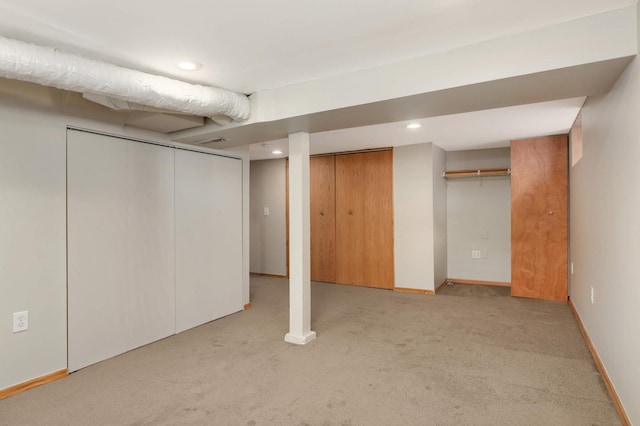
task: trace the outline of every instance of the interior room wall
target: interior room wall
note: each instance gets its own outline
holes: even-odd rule
[[[286,263],[286,159],[273,159],[269,160],[251,161],[250,166],[250,272],[255,273],[269,274],[283,276],[287,275]],[[268,209],[268,215],[265,215],[265,209]]]
[[[481,178],[460,178],[447,180],[447,246],[449,278],[499,282],[510,282],[511,278],[510,179],[506,177],[485,177]],[[510,152],[509,147],[477,150],[453,151],[447,153],[447,170],[456,170],[510,167]],[[471,254],[473,250],[481,250],[482,259],[472,259]]]
[[[435,144],[432,144],[432,165],[433,199],[433,210],[434,258],[434,286],[436,289],[446,281],[448,273],[447,227],[447,202],[448,194],[446,182],[441,176],[446,169],[447,152]]]
[[[407,145],[394,148],[394,235],[395,287],[433,291],[442,282],[435,282],[441,276],[446,277],[446,254],[436,254],[436,251],[446,249],[446,216],[442,214],[444,207],[434,209],[435,203],[441,203],[446,196],[446,189],[443,185],[433,182],[439,182],[434,176],[441,175],[445,160],[445,151],[430,142],[423,144]],[[435,230],[435,226],[441,226],[439,230]]]
[[[0,79],[0,187],[0,319],[0,389],[67,368],[66,278],[66,126],[70,125],[141,137],[150,137],[152,133],[123,128],[121,114],[111,113],[102,107],[82,101],[81,96],[22,82]],[[29,330],[13,334],[12,329],[13,312],[29,310]],[[155,139],[163,139],[164,135],[154,135]]]
[[[640,248],[637,237],[640,233],[640,192],[636,189],[640,178],[638,163],[640,155],[640,63],[636,57],[608,95],[588,99],[582,111],[583,158],[570,170],[570,257],[574,267],[571,283],[570,298],[575,306],[632,423],[640,425],[640,369],[637,364],[640,357],[640,285],[640,271],[638,267]]]
[[[242,181],[243,201],[243,277],[243,303],[245,306],[250,304],[250,223],[250,156],[249,145],[238,147],[232,151],[242,156],[242,169],[243,177]]]
[[[0,315],[0,389],[43,375],[66,368],[66,286],[65,133],[65,126],[58,126],[50,120],[43,120],[40,113],[27,113],[9,105],[0,96],[0,126],[2,130],[0,141]],[[14,312],[29,310],[29,331],[12,334],[12,316]]]
[[[141,139],[170,142],[167,135],[125,126],[126,113],[112,111],[87,101],[79,94],[12,80],[0,79],[0,127],[3,131],[0,137],[0,319],[0,390],[67,368],[67,181],[66,135],[68,126]],[[29,330],[17,334],[12,331],[12,313],[29,310]],[[248,278],[248,244],[243,261],[247,263],[243,278],[245,303],[249,303]],[[243,206],[243,217],[248,217],[247,198]],[[248,220],[244,226],[248,238]],[[243,160],[248,160],[248,152]]]

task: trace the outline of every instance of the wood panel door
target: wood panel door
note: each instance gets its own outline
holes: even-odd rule
[[[310,158],[310,193],[311,261],[311,280],[317,281],[336,282],[336,218],[335,211],[336,207],[335,198],[335,155]]]
[[[340,155],[336,157],[336,283],[383,288],[394,288],[393,242],[393,200],[392,196],[393,174],[393,152],[385,151]]]
[[[563,135],[523,140],[511,141],[511,181],[512,295],[541,299],[567,301],[568,228],[567,202],[568,186],[568,154],[567,137]]]

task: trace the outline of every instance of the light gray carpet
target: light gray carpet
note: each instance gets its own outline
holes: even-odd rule
[[[456,284],[435,296],[399,293],[382,290],[318,283],[312,285],[313,304],[312,327],[319,335],[316,340],[301,348],[283,342],[288,326],[288,287],[285,279],[252,276],[252,308],[89,367],[56,382],[0,401],[0,425],[165,425],[188,424],[217,425],[610,425],[621,424],[567,304],[503,297],[504,289]]]
[[[453,285],[443,285],[438,290],[438,295],[462,296],[465,297],[492,297],[497,296],[506,297],[510,297],[511,293],[511,288],[502,286],[473,285],[459,284],[455,284]]]

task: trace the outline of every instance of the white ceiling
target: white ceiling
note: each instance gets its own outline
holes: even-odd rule
[[[567,133],[586,99],[581,97],[505,108],[500,108],[407,121],[314,133],[310,135],[310,154],[316,154],[432,142],[448,151],[488,148],[508,147],[511,140],[537,136]],[[284,157],[288,156],[288,139],[280,139],[250,145],[251,160],[255,160]],[[406,129],[408,123],[420,123],[422,127],[415,129]],[[281,150],[283,154],[273,154],[273,150]]]
[[[355,0],[239,0],[216,1],[184,0],[177,2],[151,0],[121,1],[87,0],[0,0],[0,32],[5,36],[61,48],[137,69],[248,93],[321,78],[399,61],[541,27],[634,4],[637,0],[406,0],[387,1]],[[184,58],[193,59],[205,65],[201,70],[190,73],[178,70],[174,64]]]
[[[538,28],[634,4],[637,0],[412,0],[382,1],[360,0],[248,0],[159,2],[155,0],[141,0],[126,2],[106,2],[102,0],[0,0],[0,35],[58,48],[144,71],[247,93],[299,83],[414,58],[482,41]],[[505,108],[424,119],[420,131],[408,134],[401,122],[312,134],[312,152],[432,141],[447,149],[501,146],[509,139],[557,132],[570,126],[582,100],[574,99],[519,107]],[[204,64],[201,70],[189,72],[179,70],[174,64],[183,59],[192,59]],[[260,150],[252,148],[252,156],[261,157]]]

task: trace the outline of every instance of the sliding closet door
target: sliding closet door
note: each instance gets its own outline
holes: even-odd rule
[[[335,246],[336,242],[335,213],[335,155],[330,156],[314,157],[310,159],[310,214],[311,280],[329,282],[336,282],[336,257]]]
[[[242,298],[242,160],[182,150],[175,150],[176,232],[176,332],[182,331],[243,309]]]
[[[174,216],[173,149],[78,131],[69,130],[67,154],[68,276],[68,324],[69,370],[73,371],[173,334],[175,330],[174,261]]]
[[[393,154],[391,150],[336,156],[336,283],[383,288],[394,288],[393,248],[393,200],[392,196],[393,174]]]

